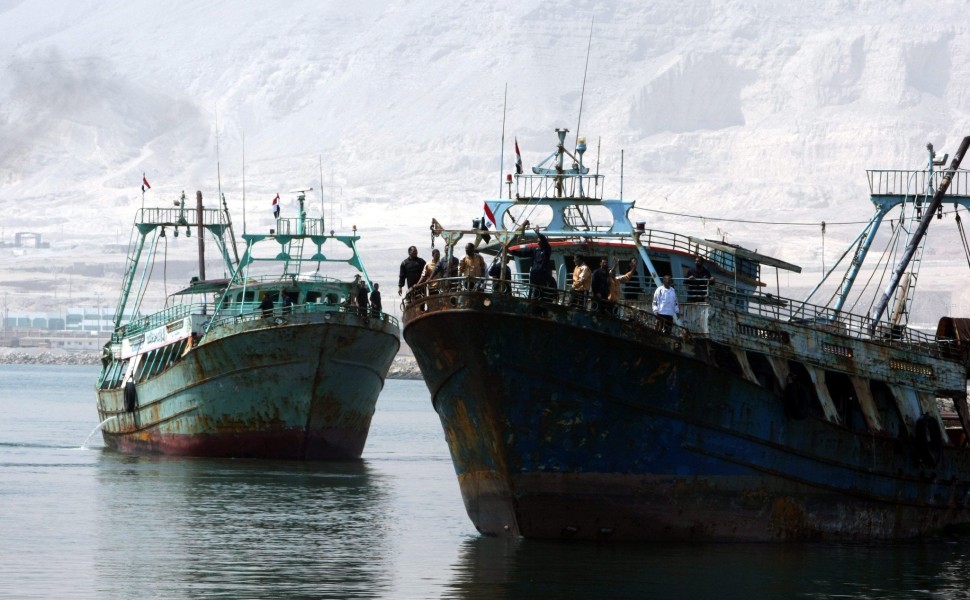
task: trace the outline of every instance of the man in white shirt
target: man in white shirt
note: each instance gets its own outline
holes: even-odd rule
[[[662,281],[663,285],[657,288],[654,294],[652,307],[654,314],[661,320],[661,331],[665,333],[669,333],[672,327],[674,316],[679,314],[679,307],[676,290],[672,286],[672,280],[671,276],[665,275]]]

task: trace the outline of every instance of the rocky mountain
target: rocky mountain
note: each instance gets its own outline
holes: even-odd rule
[[[928,142],[951,154],[970,129],[970,97],[966,90],[970,36],[961,2],[807,0],[798,4],[742,0],[666,2],[582,1],[560,3],[397,0],[344,3],[297,0],[282,3],[106,1],[0,0],[0,284],[7,310],[50,310],[66,304],[105,302],[116,296],[135,209],[201,190],[209,203],[224,192],[237,224],[250,230],[271,227],[270,200],[280,192],[284,212],[296,210],[293,190],[310,188],[311,213],[322,211],[337,230],[358,225],[371,275],[390,291],[407,245],[416,244],[428,255],[430,219],[456,225],[480,215],[483,198],[502,193],[502,176],[512,168],[512,141],[517,139],[527,168],[552,152],[557,126],[588,137],[587,162],[607,176],[607,194],[637,198],[636,221],[744,245],[806,267],[780,284],[806,290],[840,255],[870,214],[865,168],[922,168]],[[946,217],[927,265],[943,280],[931,311],[970,308],[951,284],[956,268],[966,268],[953,217]],[[17,233],[36,233],[50,248],[36,248],[32,237],[15,247]],[[143,173],[152,187],[142,196]]]

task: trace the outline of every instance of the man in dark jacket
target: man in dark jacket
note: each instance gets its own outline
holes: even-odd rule
[[[417,256],[417,248],[411,245],[408,249],[408,257],[401,263],[400,270],[398,295],[402,295],[405,283],[408,289],[415,285],[420,278],[426,264],[425,260]]]
[[[553,268],[552,255],[552,250],[547,238],[540,232],[538,226],[534,230],[538,237],[538,244],[533,253],[533,258],[530,270],[530,283],[533,287],[532,294],[539,294],[535,287],[536,286],[551,288],[556,286],[551,272]]]
[[[695,266],[687,271],[686,279],[687,287],[687,302],[703,302],[707,297],[710,285],[714,283],[714,278],[704,265],[702,258],[698,255],[695,259]]]
[[[366,283],[358,279],[357,286],[356,302],[358,307],[358,314],[362,316],[366,315],[368,306],[368,289]]]
[[[604,257],[600,262],[599,268],[593,272],[591,284],[591,291],[594,299],[599,302],[607,301],[609,295],[611,274],[608,265],[608,260]]]
[[[373,290],[370,295],[370,299],[371,309],[373,313],[378,314],[382,312],[382,305],[381,294],[379,290],[379,284],[374,282],[373,286]]]
[[[492,285],[494,291],[507,295],[511,295],[511,270],[507,263],[511,260],[511,257],[506,255],[504,265],[502,261],[502,255],[497,255],[494,259],[489,269],[488,274],[493,281]]]

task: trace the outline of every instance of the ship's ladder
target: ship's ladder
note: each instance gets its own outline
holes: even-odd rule
[[[912,306],[914,300],[922,257],[925,249],[926,237],[924,236],[920,241],[913,255],[907,270],[905,283],[897,293],[896,305],[894,306],[891,319],[894,325],[908,325]],[[910,220],[910,226],[914,228],[919,224],[920,216],[920,211],[914,211]]]
[[[128,246],[125,273],[122,283],[122,291],[121,298],[116,307],[113,321],[115,329],[120,325],[123,315],[127,312],[132,315],[137,313],[145,287],[145,280],[148,275],[147,266],[143,266],[141,270],[142,281],[135,295],[134,308],[128,308],[131,291],[139,271],[139,267],[147,236],[147,232],[135,227],[131,232]],[[159,236],[154,236],[148,256],[154,255],[155,245]]]
[[[566,205],[563,210],[563,220],[566,225],[577,230],[589,230],[591,227],[588,212],[575,205]]]
[[[304,236],[295,236],[287,245],[287,252],[288,257],[284,265],[284,275],[298,275],[301,269],[304,241]]]

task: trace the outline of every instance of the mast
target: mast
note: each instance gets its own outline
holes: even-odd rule
[[[231,217],[226,200],[225,195],[221,194],[222,203],[223,209],[228,227],[230,240],[232,247],[233,255],[237,266],[239,263],[239,256],[234,233]]]
[[[198,232],[197,236],[198,240],[199,270],[199,281],[206,281],[205,272],[204,247],[204,217],[202,195],[202,191],[197,191],[197,222]]]
[[[500,152],[500,162],[499,175],[500,181],[498,198],[501,198],[502,194],[502,186],[504,182],[503,170],[504,168],[504,147],[507,106],[507,82],[505,85],[505,93],[503,105],[503,115],[502,130]]]
[[[581,98],[576,130],[576,145],[579,144],[581,120],[585,92],[585,88],[588,71],[588,66],[591,49],[591,44],[594,19],[591,18],[590,30],[588,44],[586,60],[584,71],[584,75],[581,93]]]
[[[942,204],[942,200],[970,144],[970,136],[966,136],[963,140],[948,169],[943,177],[937,190],[932,200],[926,209],[898,264],[894,270],[886,289],[872,310],[869,330],[870,336],[875,330],[878,322],[887,308],[889,302],[910,262],[923,238],[931,221]]]

